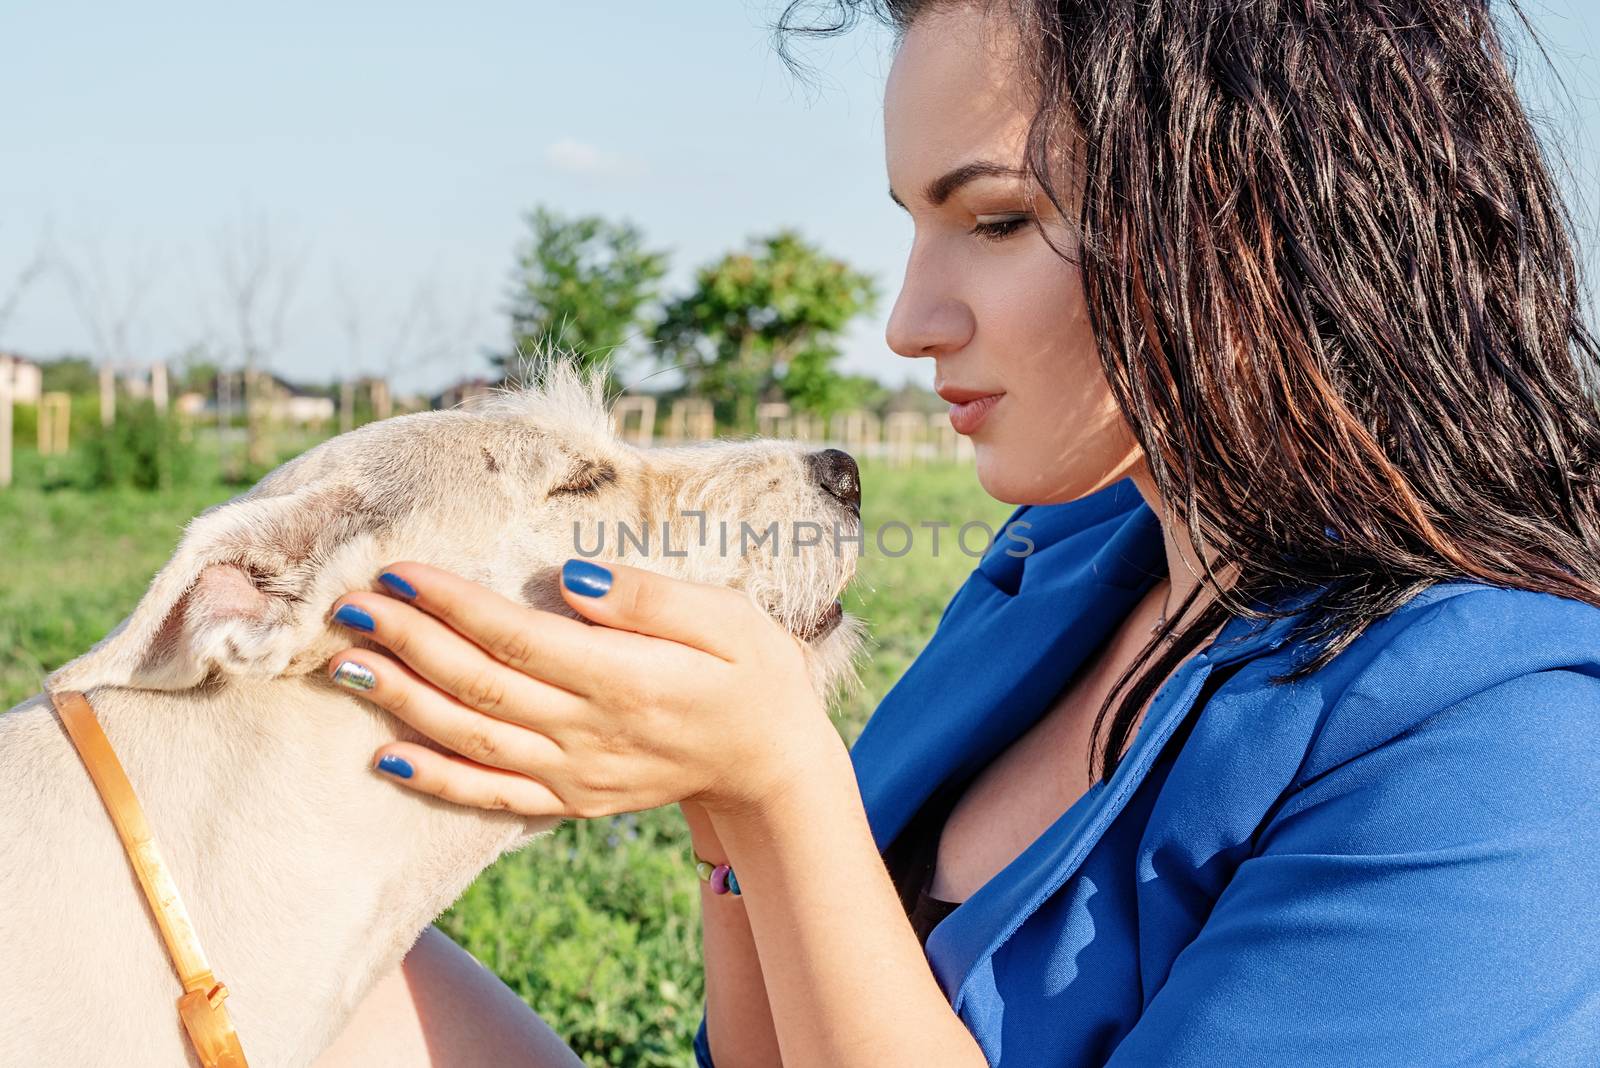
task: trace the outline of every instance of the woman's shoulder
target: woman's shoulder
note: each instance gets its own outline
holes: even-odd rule
[[[1600,609],[1576,598],[1464,580],[1431,587],[1368,627],[1333,663],[1343,662],[1298,778],[1303,782],[1404,736],[1425,730],[1449,716],[1478,716],[1504,730],[1483,735],[1483,741],[1511,746],[1564,745],[1583,737],[1600,746]],[[1542,738],[1526,736],[1536,722]]]

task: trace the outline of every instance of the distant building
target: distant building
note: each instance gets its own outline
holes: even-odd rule
[[[284,422],[300,425],[319,425],[333,419],[336,413],[336,403],[332,397],[315,393],[276,375],[267,376],[268,409],[269,417]]]
[[[42,372],[39,365],[14,354],[7,360],[4,354],[0,354],[0,373],[9,373],[13,403],[35,405],[39,403],[42,393]]]
[[[127,396],[137,399],[149,399],[152,394],[150,373],[148,369],[140,369],[136,371],[122,371],[118,373],[117,377],[122,389]]]
[[[475,398],[489,395],[500,385],[498,380],[479,376],[461,380],[435,395],[428,398],[428,405],[434,409],[446,409],[453,408]]]
[[[292,424],[318,426],[333,419],[336,414],[336,402],[332,397],[321,394],[275,375],[263,375],[260,379],[262,394],[261,402],[269,419]],[[215,379],[206,385],[206,393],[186,392],[178,397],[175,403],[177,410],[188,415],[215,417],[218,413],[217,383]],[[229,373],[229,396],[224,414],[229,417],[242,416],[244,403],[242,377],[237,373]]]

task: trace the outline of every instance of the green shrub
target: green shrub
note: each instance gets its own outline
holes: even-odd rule
[[[19,403],[12,406],[12,418],[13,445],[16,450],[34,448],[37,440],[38,414],[38,406],[34,404],[25,404]]]
[[[674,808],[587,822],[571,821],[486,870],[438,924],[442,929],[508,983],[591,1065],[621,1068],[669,1068],[682,1065],[700,1019],[703,991],[699,941],[698,886],[683,822]]]
[[[129,487],[146,490],[166,490],[191,484],[196,476],[195,448],[181,440],[178,420],[158,413],[150,400],[121,403],[111,427],[95,426],[86,437],[82,470],[84,488]]]

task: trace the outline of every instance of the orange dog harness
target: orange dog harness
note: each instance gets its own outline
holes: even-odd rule
[[[172,876],[159,852],[140,803],[87,698],[79,691],[65,691],[47,695],[80,755],[102,799],[151,908],[185,993],[176,1001],[180,1019],[204,1068],[247,1068],[247,1062],[223,1002],[228,995],[227,987],[212,974]]]

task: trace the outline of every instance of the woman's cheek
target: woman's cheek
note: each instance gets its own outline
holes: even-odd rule
[[[994,286],[986,286],[984,309],[979,318],[985,361],[1008,394],[973,438],[978,454],[978,475],[986,491],[1000,499],[1043,503],[1076,499],[1123,476],[1137,448],[1105,378],[1083,298],[1081,276],[1076,267],[1059,259],[1035,236],[1039,249],[1016,259],[1016,270],[997,273]]]

